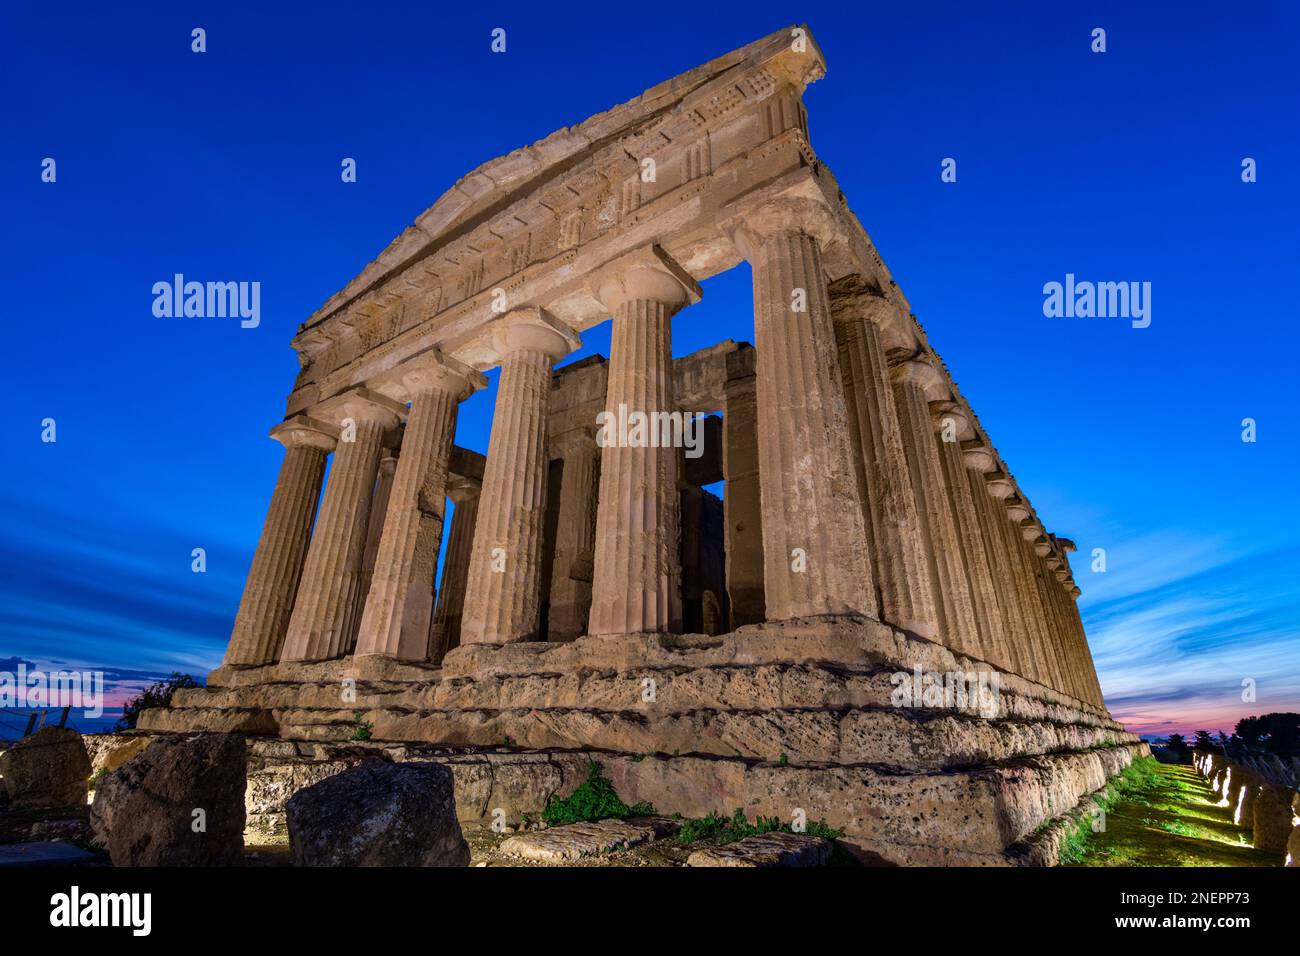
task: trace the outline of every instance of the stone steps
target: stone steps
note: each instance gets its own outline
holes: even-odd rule
[[[569,674],[487,675],[477,678],[447,676],[436,680],[412,683],[362,681],[346,687],[338,681],[295,684],[279,683],[237,688],[200,688],[177,691],[172,708],[347,709],[351,710],[402,709],[417,711],[466,710],[564,709],[609,711],[652,710],[657,713],[684,713],[704,709],[723,711],[780,708],[840,709],[893,706],[897,668],[875,666],[858,668],[807,662],[682,668],[639,667],[619,674],[592,670]],[[999,716],[1014,719],[1086,724],[1120,731],[1121,725],[1061,699],[1026,694],[1027,687],[1003,686],[999,699]],[[950,707],[915,707],[911,709],[949,712]],[[646,688],[653,686],[654,700],[646,704]]]
[[[798,763],[871,764],[914,770],[934,770],[985,765],[1015,758],[1136,742],[1132,735],[1085,724],[985,719],[943,712],[870,708],[843,711],[777,708],[742,712],[703,710],[682,714],[661,714],[651,707],[644,712],[611,713],[583,710],[435,711],[413,712],[386,709],[361,711],[361,720],[370,725],[372,739],[440,744],[453,747],[510,746],[532,749],[594,749],[628,753],[683,753]],[[282,737],[341,742],[354,737],[356,710],[275,710],[272,719]],[[167,712],[166,721],[150,722],[150,730],[181,730],[202,728],[234,712],[189,708]]]

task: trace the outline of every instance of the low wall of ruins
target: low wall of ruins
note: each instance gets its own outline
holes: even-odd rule
[[[1209,781],[1211,788],[1220,798],[1220,805],[1229,808],[1237,825],[1250,830],[1252,845],[1256,848],[1285,855],[1285,866],[1300,866],[1300,793],[1294,787],[1271,781],[1256,770],[1233,761],[1223,754],[1195,750],[1193,760],[1196,770]]]

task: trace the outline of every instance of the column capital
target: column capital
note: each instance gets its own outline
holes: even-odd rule
[[[956,437],[958,441],[973,440],[976,436],[971,415],[957,402],[946,400],[931,403],[930,408],[933,423],[936,431],[942,430],[944,421],[950,419],[956,424]]]
[[[832,284],[829,290],[831,294],[832,316],[836,323],[845,324],[864,320],[885,331],[903,318],[900,307],[877,288],[858,283],[851,287],[847,284],[850,279],[861,279],[856,275]]]
[[[1030,511],[1024,504],[1018,501],[1014,502],[1008,501],[1007,506],[1007,511],[1010,518],[1019,525],[1030,517]]]
[[[453,475],[448,477],[447,488],[447,497],[451,499],[454,505],[459,506],[480,496],[481,492],[481,483],[468,478]]]
[[[990,494],[994,497],[1006,501],[1016,495],[1016,485],[1004,475],[993,475],[986,478],[986,483]],[[1008,511],[1010,506],[1008,503]]]
[[[966,467],[974,470],[984,475],[990,475],[999,470],[997,460],[992,450],[983,444],[962,448],[963,461]]]
[[[492,347],[501,361],[514,351],[526,349],[543,352],[554,362],[582,347],[582,342],[576,333],[565,325],[557,321],[542,309],[535,307],[523,307],[509,312],[488,325],[488,332]]]
[[[368,384],[373,391],[401,405],[413,400],[416,394],[434,389],[447,390],[458,403],[486,385],[486,377],[466,364],[435,349],[431,348],[412,357]]]
[[[923,356],[914,356],[891,364],[890,375],[893,382],[901,384],[914,384],[919,388],[928,402],[944,401],[950,399],[950,393],[945,375],[934,363]]]
[[[595,271],[588,280],[588,286],[593,295],[613,314],[628,302],[639,300],[657,301],[675,311],[702,299],[702,290],[694,278],[658,245],[650,245],[615,259]]]
[[[282,422],[271,429],[269,437],[281,443],[286,449],[296,447],[311,447],[326,452],[334,451],[340,431],[337,427],[327,422],[304,415],[297,415]]]
[[[407,410],[405,406],[381,393],[364,387],[357,387],[331,397],[313,408],[313,417],[337,427],[346,419],[377,422],[386,430],[394,427],[406,417]]]
[[[720,227],[745,258],[751,260],[764,240],[781,234],[800,233],[811,236],[822,250],[844,237],[845,229],[830,201],[814,178],[805,171],[801,170],[775,182],[752,191],[727,204],[721,212]]]

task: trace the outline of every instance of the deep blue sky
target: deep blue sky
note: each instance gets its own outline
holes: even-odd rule
[[[120,671],[119,691],[152,673],[210,670],[222,652],[282,453],[264,434],[279,418],[297,367],[288,343],[297,326],[457,179],[477,165],[637,95],[641,90],[797,20],[807,21],[826,54],[829,74],[806,93],[813,146],[832,170],[967,396],[1049,528],[1080,543],[1074,569],[1104,688],[1114,712],[1142,731],[1229,726],[1242,714],[1300,707],[1300,656],[1294,388],[1300,122],[1296,7],[1279,4],[700,4],[687,8],[602,4],[589,10],[553,5],[313,4],[269,13],[262,4],[8,4],[0,8],[2,286],[7,352],[0,570],[0,664],[11,657]],[[1151,281],[1154,321],[1143,331],[1118,320],[1044,318],[1041,286],[1069,272],[1086,279]],[[151,286],[179,271],[194,279],[261,281],[262,326],[242,331],[234,321],[153,317]],[[704,302],[675,319],[677,355],[729,337],[753,340],[748,268],[706,282]],[[465,403],[457,441],[485,452],[494,391]],[[1095,575],[1081,556],[1105,547],[1108,571]],[[1108,53],[1089,52],[1091,28],[1107,29]],[[341,158],[357,158],[359,182],[340,182]],[[208,53],[189,52],[192,27],[207,29]],[[958,160],[958,183],[940,183],[942,158]],[[1257,159],[1259,182],[1241,183],[1241,158]],[[492,28],[507,29],[507,54],[489,52]],[[207,549],[208,573],[191,573],[191,548]],[[1242,418],[1258,419],[1258,443],[1240,441]],[[592,350],[608,351],[608,325],[586,336]],[[57,444],[39,441],[43,418],[57,419]],[[1241,703],[1241,679],[1257,680],[1258,703]],[[40,182],[42,158],[57,160],[58,182]]]

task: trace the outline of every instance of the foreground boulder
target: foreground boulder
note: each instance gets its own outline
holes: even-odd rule
[[[16,807],[84,807],[87,800],[91,763],[80,734],[74,729],[62,727],[47,727],[17,742],[0,756],[0,774],[12,805]]]
[[[453,775],[446,766],[432,763],[370,763],[347,770],[295,793],[286,804],[290,844],[294,863],[301,866],[420,866],[463,867],[469,865],[470,853],[456,817]]]
[[[97,841],[107,849],[115,866],[203,866],[236,864],[241,860],[245,819],[246,756],[243,738],[237,735],[205,734],[189,738],[161,738],[99,782],[91,812],[91,824]]]
[[[1292,799],[1295,791],[1279,785],[1265,784],[1258,789],[1254,803],[1253,814],[1254,820],[1252,838],[1253,846],[1259,849],[1281,852],[1285,851],[1292,831]]]

